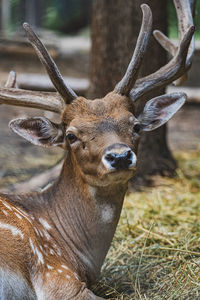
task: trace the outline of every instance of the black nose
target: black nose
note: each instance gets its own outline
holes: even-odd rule
[[[112,167],[119,170],[120,169],[127,169],[132,163],[132,151],[130,150],[127,151],[121,154],[111,153],[106,154],[105,159],[109,162]]]

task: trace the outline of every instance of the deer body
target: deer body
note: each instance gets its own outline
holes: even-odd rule
[[[64,82],[56,66],[44,46],[28,24],[23,25],[40,59],[44,65],[59,95],[54,93],[27,92],[17,89],[15,73],[11,72],[5,89],[0,89],[0,103],[29,106],[61,113],[61,124],[56,124],[43,117],[18,119],[11,121],[10,126],[12,130],[35,145],[44,146],[59,146],[66,150],[66,156],[60,176],[54,184],[40,193],[34,193],[22,195],[0,195],[0,299],[4,300],[54,300],[74,299],[87,300],[103,299],[94,295],[88,288],[98,276],[105,257],[110,246],[119,219],[128,182],[135,172],[136,168],[138,141],[142,132],[153,130],[167,122],[184,103],[186,99],[186,95],[182,93],[175,93],[154,98],[147,102],[142,113],[136,117],[134,102],[148,93],[155,88],[165,85],[182,76],[190,66],[192,51],[187,55],[194,30],[192,23],[189,0],[177,1],[177,11],[181,10],[181,17],[186,5],[189,17],[185,19],[188,23],[179,45],[175,50],[170,43],[170,47],[175,53],[174,58],[165,66],[156,72],[142,79],[136,80],[137,76],[148,42],[151,33],[152,19],[150,7],[142,4],[143,20],[136,48],[125,75],[112,92],[106,95],[103,99],[89,100],[77,96]],[[164,41],[167,49],[166,37],[157,33],[158,40]]]
[[[90,284],[98,277],[102,264],[111,242],[118,222],[128,181],[132,174],[133,169],[121,174],[111,174],[114,179],[109,183],[109,179],[103,180],[97,186],[94,179],[98,174],[88,166],[88,182],[85,181],[77,167],[73,154],[69,148],[60,177],[57,182],[41,193],[35,193],[12,197],[1,197],[1,217],[0,226],[1,232],[0,247],[15,248],[15,253],[11,260],[17,263],[16,268],[11,264],[8,269],[18,273],[20,264],[27,267],[22,271],[21,278],[26,277],[33,294],[40,299],[41,292],[44,299],[70,299],[76,296],[78,292],[86,289],[84,282]],[[86,117],[79,102],[77,108],[82,111],[82,118],[87,118],[92,129],[91,134],[100,139],[105,148],[98,144],[100,154],[113,144],[125,142],[117,134],[116,129],[127,130],[127,124],[121,125],[123,121],[117,112],[123,112],[123,106],[127,107],[127,99],[122,98],[122,104],[116,107],[116,96],[113,105],[101,102],[101,109],[99,103],[91,102],[92,108],[97,106],[100,112],[94,116],[94,112],[89,113],[88,106],[85,110]],[[80,113],[76,111],[77,120],[73,114],[73,125],[77,121],[81,127]],[[58,293],[56,287],[57,281],[62,286],[62,290]],[[98,176],[103,178],[104,170],[100,170]],[[97,128],[102,126],[103,130],[98,135]],[[105,119],[105,110],[107,111],[110,120]],[[5,233],[8,234],[9,240],[4,241]],[[90,147],[89,141],[85,141],[85,147]],[[67,111],[62,117],[68,119]],[[104,130],[106,126],[110,128],[108,132]],[[89,128],[85,128],[85,121],[83,126],[88,133]],[[84,99],[78,100],[85,105]],[[23,250],[20,246],[23,241]],[[80,295],[76,299],[82,299]],[[70,116],[73,110],[70,109]],[[93,121],[96,126],[92,125]]]

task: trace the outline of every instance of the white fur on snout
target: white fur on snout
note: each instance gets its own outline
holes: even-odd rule
[[[131,158],[132,162],[129,166],[129,168],[132,168],[136,166],[137,158],[134,152],[132,150],[132,157]]]
[[[108,151],[103,155],[102,160],[103,164],[107,170],[114,170],[117,169],[110,164],[113,162],[111,162],[106,159],[106,155],[110,153],[114,153],[116,152],[110,151]],[[130,157],[132,158],[128,159],[132,161],[128,168],[129,169],[134,168],[136,166],[137,158],[134,152],[129,148],[127,149],[125,149],[124,152],[126,152],[130,150],[131,150],[131,154],[133,155]],[[119,154],[123,154],[121,153],[120,153]],[[117,154],[119,153],[116,153]]]

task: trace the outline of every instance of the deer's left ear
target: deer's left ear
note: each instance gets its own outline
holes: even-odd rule
[[[57,124],[44,117],[35,117],[33,118],[15,119],[11,121],[9,125],[12,130],[16,133],[24,138],[33,144],[45,147],[52,146],[62,146],[64,142],[64,129],[62,125],[61,124]]]
[[[141,129],[144,131],[150,131],[155,129],[159,127],[168,121],[181,107],[185,102],[187,98],[186,94],[182,93],[171,93],[154,98],[146,103],[146,104],[143,111],[140,116],[139,114],[138,121],[139,119],[141,125]]]

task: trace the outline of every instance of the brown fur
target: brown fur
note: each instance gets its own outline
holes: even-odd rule
[[[38,296],[38,289],[50,299],[66,299],[99,299],[87,290],[84,283],[90,284],[97,277],[113,236],[119,218],[128,179],[132,176],[133,170],[126,170],[110,175],[102,164],[101,160],[104,149],[116,143],[121,143],[129,146],[135,152],[137,147],[136,143],[138,136],[134,138],[133,131],[133,123],[132,106],[127,97],[110,93],[105,98],[89,101],[80,97],[71,104],[67,105],[62,116],[62,122],[65,132],[70,128],[75,128],[76,134],[80,141],[75,145],[71,145],[66,141],[67,156],[60,177],[56,183],[42,193],[36,193],[18,196],[1,196],[1,223],[13,226],[23,234],[23,238],[19,235],[14,235],[10,229],[1,228],[0,244],[1,250],[1,267],[6,270],[11,269],[15,272],[20,273],[22,277],[26,279],[33,292]],[[104,209],[108,211],[104,218],[109,218],[109,212],[113,217],[104,224],[101,219]],[[45,230],[40,218],[49,224]],[[4,205],[9,205],[10,209]]]
[[[118,156],[130,152],[135,161],[140,134],[134,128],[134,124],[142,124],[143,120],[138,121],[133,114],[134,110],[129,98],[112,92],[102,99],[91,101],[81,97],[66,106],[63,112],[61,125],[55,124],[43,118],[35,118],[14,120],[12,124],[15,131],[33,143],[45,146],[50,145],[62,145],[66,150],[66,157],[59,179],[51,186],[42,192],[23,195],[1,196],[0,201],[0,271],[8,274],[12,271],[21,283],[21,290],[32,295],[28,299],[83,299],[100,299],[86,288],[97,278],[113,237],[119,218],[128,181],[135,172],[135,164],[130,164],[125,167],[113,167],[107,155],[111,153]],[[162,97],[154,101],[145,112],[145,120],[147,128],[162,125],[162,118],[168,117],[173,111],[173,106],[176,101],[183,103],[182,95],[176,94],[162,107],[160,113],[157,108],[163,101]],[[11,285],[13,279],[8,275],[7,283]],[[16,290],[12,290],[12,297],[17,299]],[[157,119],[154,123],[154,115],[155,111]],[[73,140],[68,139],[70,134]]]

